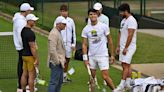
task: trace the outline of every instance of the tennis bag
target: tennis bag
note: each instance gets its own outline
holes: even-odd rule
[[[74,59],[77,60],[83,61],[82,54],[83,56],[82,49],[82,45],[79,43],[78,45],[77,43],[76,50],[75,54]]]

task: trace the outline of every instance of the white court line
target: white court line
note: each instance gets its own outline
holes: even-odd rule
[[[164,11],[151,11],[151,14],[159,14],[164,13]]]
[[[0,36],[6,36],[13,35],[13,32],[0,32]]]

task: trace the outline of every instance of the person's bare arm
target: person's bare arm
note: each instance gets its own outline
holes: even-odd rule
[[[109,48],[110,46],[110,52],[111,50],[110,54],[111,52],[111,63],[114,63],[115,62],[114,51],[113,41],[111,35],[109,35],[111,34],[107,35],[108,43]]]
[[[85,66],[89,65],[89,62],[87,54],[87,47],[88,45],[87,38],[84,38],[83,36],[82,41],[82,47],[83,57],[85,65]]]
[[[135,30],[136,29],[128,29],[128,36],[126,44],[124,50],[123,49],[123,54],[126,55],[127,49],[129,46],[132,40]]]
[[[116,54],[118,55],[120,51],[120,32],[119,30],[117,42]]]
[[[36,65],[34,66],[39,65],[39,60],[37,51],[37,47],[35,42],[29,42],[30,49],[33,56],[35,60],[34,65]]]

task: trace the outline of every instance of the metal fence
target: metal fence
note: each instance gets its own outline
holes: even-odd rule
[[[131,8],[131,10],[133,13],[145,16],[147,16],[164,21],[164,0],[1,0],[0,3],[0,10],[7,12],[13,15],[15,12],[19,11],[19,6],[22,2],[26,2],[30,3],[34,8],[35,6],[35,11],[34,13],[40,18],[39,23],[42,27],[50,29],[51,28],[52,28],[54,20],[59,14],[59,9],[61,4],[65,4],[69,6],[69,12],[70,16],[74,19],[77,24],[78,25],[84,25],[85,19],[87,16],[87,12],[88,8],[92,7],[92,5],[96,2],[100,2],[104,5],[113,8],[118,8],[119,5],[123,3],[127,3],[130,4]],[[80,27],[82,28],[84,26]]]
[[[99,0],[106,6],[112,7],[114,8],[118,8],[119,5],[123,3],[128,3],[130,5],[132,13],[138,14],[142,16],[146,16],[161,20],[163,20],[164,22],[164,0]]]
[[[76,24],[77,25],[84,25],[85,23],[85,19],[87,16],[88,6],[88,2],[87,0],[85,1],[86,0],[81,1],[73,0],[75,1],[71,0],[39,0],[41,1],[36,0],[28,0],[28,2],[29,3],[35,8],[35,11],[32,13],[34,13],[40,18],[38,22],[38,24],[47,29],[50,30],[53,26],[54,21],[56,17],[60,15],[60,11],[59,10],[61,5],[64,4],[68,5],[69,9],[69,16],[73,18],[75,20]],[[12,15],[14,15],[14,13],[19,11],[19,7],[22,2],[26,2],[22,0],[2,0],[0,3],[0,10],[4,12],[8,13]],[[81,29],[82,29],[83,26],[81,26],[80,30]],[[31,1],[30,3],[29,1]]]

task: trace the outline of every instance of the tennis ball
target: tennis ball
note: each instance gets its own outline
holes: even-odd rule
[[[38,82],[38,84],[42,85],[46,85],[46,81],[44,80],[39,79]]]

